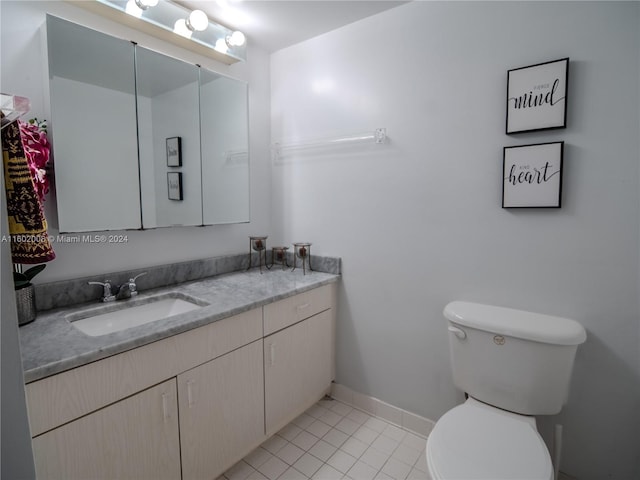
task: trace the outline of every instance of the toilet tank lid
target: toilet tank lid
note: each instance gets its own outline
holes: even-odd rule
[[[443,313],[446,318],[456,324],[511,337],[551,344],[562,345],[577,345],[583,343],[586,339],[586,333],[584,327],[575,320],[514,309],[462,301],[453,301],[446,305]]]

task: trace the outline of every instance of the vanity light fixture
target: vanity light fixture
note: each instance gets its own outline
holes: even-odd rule
[[[135,29],[173,43],[200,54],[205,55],[227,64],[231,64],[246,60],[246,39],[242,32],[234,31],[210,20],[205,12],[201,10],[191,10],[169,0],[94,0],[78,2],[73,0],[67,0],[72,4],[99,14]]]

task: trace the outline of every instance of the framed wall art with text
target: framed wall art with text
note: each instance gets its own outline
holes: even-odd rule
[[[507,107],[506,130],[507,134],[562,128],[566,127],[569,57],[557,60],[530,66],[513,69],[508,71],[507,86]]]
[[[562,176],[564,142],[556,142],[508,147],[504,147],[503,168],[503,191],[502,208],[561,208]]]

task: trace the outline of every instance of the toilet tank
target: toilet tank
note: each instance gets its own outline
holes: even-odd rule
[[[558,413],[567,400],[573,363],[578,345],[586,341],[586,333],[583,327],[574,320],[501,307],[458,301],[453,301],[444,308],[444,315],[448,320],[450,351],[454,384],[476,400],[523,415],[550,415]]]

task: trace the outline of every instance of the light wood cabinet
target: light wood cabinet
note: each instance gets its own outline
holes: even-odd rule
[[[180,455],[176,380],[172,379],[37,437],[33,439],[33,446],[37,478],[46,480],[127,479],[151,480],[180,478]]]
[[[27,384],[26,395],[32,437],[36,436],[164,381],[210,360],[263,337],[262,308],[258,308],[176,335],[125,352]]]
[[[334,376],[335,284],[324,286],[80,367],[26,385],[27,398],[37,475],[39,480],[108,479],[158,479],[193,480],[216,478],[328,392]]]
[[[178,376],[180,424],[180,434],[182,449],[182,471],[184,480],[211,478],[216,478],[266,439],[264,435],[264,416],[262,346],[262,341],[257,341],[186,372]]]
[[[328,308],[296,323],[288,321],[286,317],[294,321],[298,320],[299,309],[290,305],[300,298],[287,299],[289,307],[281,309],[285,318],[280,318],[278,323],[282,325],[293,323],[292,325],[264,338],[265,410],[265,422],[267,435],[273,434],[311,406],[330,390],[331,383],[334,378],[335,362],[334,364],[335,309]],[[330,299],[334,292],[330,289],[321,292],[313,291],[321,296],[328,295]],[[304,301],[302,304],[319,305],[323,302]]]

